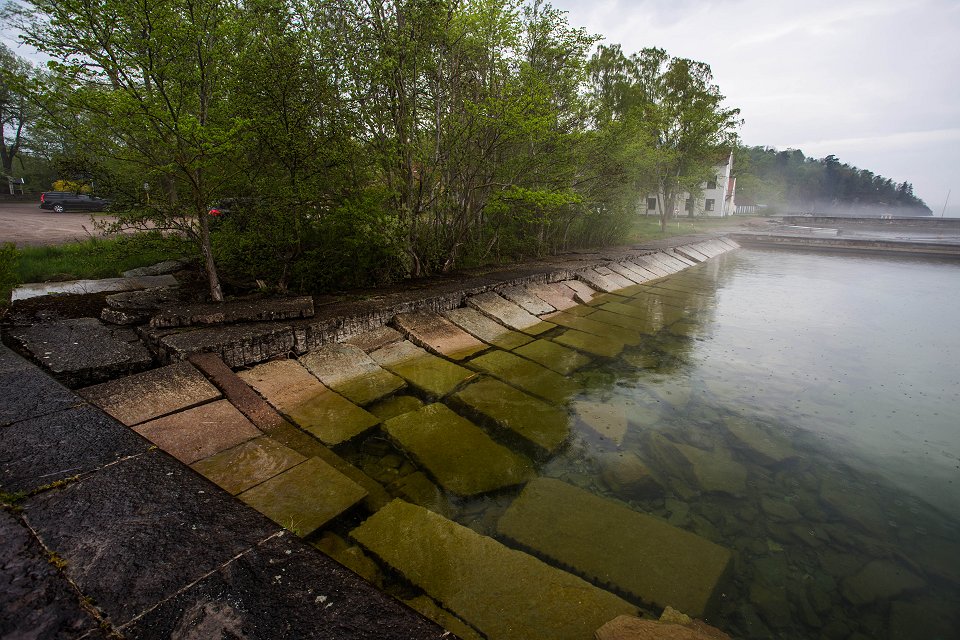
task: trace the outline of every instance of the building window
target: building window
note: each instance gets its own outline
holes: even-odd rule
[[[657,206],[657,198],[653,197],[655,198],[647,198],[647,210],[656,210]]]
[[[715,207],[715,200],[713,199],[706,199],[705,204],[705,208],[704,206],[705,211],[714,211]]]
[[[717,187],[717,181],[718,180],[714,179],[707,182],[707,186],[706,188],[710,190],[718,188]]]
[[[685,202],[685,211],[690,212],[694,211],[693,210],[693,198],[687,198]]]

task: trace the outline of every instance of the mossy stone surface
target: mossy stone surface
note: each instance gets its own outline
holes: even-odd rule
[[[603,624],[621,614],[635,615],[636,608],[620,598],[583,580],[420,507],[396,500],[354,529],[351,536],[423,590],[433,599],[491,640],[529,640],[533,638],[548,638],[552,640],[584,640]]]
[[[476,309],[464,307],[444,312],[444,316],[463,329],[483,341],[506,350],[510,350],[534,340],[530,336],[510,329],[491,319]]]
[[[544,366],[562,375],[566,375],[590,363],[590,359],[581,353],[545,339],[539,339],[514,350],[515,353]]]
[[[600,337],[611,338],[632,346],[638,345],[644,337],[639,331],[627,329],[593,319],[594,315],[587,317],[576,316],[565,312],[558,312],[547,316],[550,321],[556,324],[567,328],[574,329]]]
[[[413,396],[405,395],[398,395],[383,400],[369,407],[368,410],[382,420],[386,420],[411,411],[415,411],[423,406],[424,403],[419,399]]]
[[[394,441],[421,464],[445,489],[462,496],[471,496],[522,483],[532,476],[533,468],[529,461],[492,440],[482,429],[455,413],[443,404],[436,403],[386,421],[382,427]]]
[[[301,454],[264,435],[192,464],[192,468],[230,493],[235,495],[271,478],[306,460]]]
[[[555,342],[588,353],[598,356],[611,358],[616,356],[627,346],[622,342],[614,338],[596,335],[573,329],[569,329],[552,338]]]
[[[238,495],[240,499],[282,526],[302,537],[308,535],[364,498],[368,494],[361,486],[318,458],[310,458],[304,462]]]
[[[741,495],[746,491],[747,468],[735,461],[727,450],[719,449],[710,451],[684,444],[675,443],[674,446],[687,461],[692,469],[693,476],[697,483],[704,491],[726,493],[732,495]]]
[[[608,584],[617,590],[659,607],[672,606],[697,618],[711,612],[728,573],[731,561],[730,551],[704,538],[675,527],[660,519],[634,511],[621,503],[594,495],[589,492],[552,478],[538,478],[528,484],[499,521],[498,533],[556,561],[599,584]]]
[[[405,379],[408,383],[435,398],[443,398],[463,382],[477,374],[468,369],[433,355],[407,341],[386,346],[370,355],[385,368]]]
[[[562,404],[578,392],[579,388],[574,382],[547,368],[511,353],[500,351],[492,351],[472,360],[470,364],[493,376],[531,393],[554,403]]]
[[[565,410],[522,392],[498,380],[490,378],[484,378],[471,384],[453,396],[474,410],[492,420],[502,427],[510,430],[549,454],[557,450],[566,440],[570,432],[568,424],[569,418]]]

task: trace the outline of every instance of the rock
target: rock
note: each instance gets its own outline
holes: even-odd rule
[[[642,342],[644,336],[639,331],[628,329],[612,324],[593,319],[593,315],[586,317],[575,315],[567,311],[562,311],[548,315],[544,317],[551,322],[569,329],[573,329],[599,337],[612,339],[628,345],[635,346]]]
[[[609,358],[617,357],[626,345],[622,341],[612,338],[596,335],[573,329],[568,329],[552,339],[558,343],[597,356]]]
[[[532,638],[549,638],[553,640],[583,640],[604,622],[622,614],[636,614],[636,608],[623,600],[580,579],[420,507],[396,499],[351,532],[351,536],[440,604],[487,637],[502,640],[528,640]]]
[[[601,467],[601,479],[614,494],[621,497],[648,499],[663,494],[663,488],[657,480],[652,477],[645,463],[637,456],[631,452],[603,453],[599,460]]]
[[[618,445],[622,444],[628,429],[628,422],[626,405],[618,403],[583,400],[576,400],[573,406],[574,410],[579,418],[588,426],[601,436],[610,440]]]
[[[405,395],[398,395],[383,400],[367,408],[371,413],[375,415],[383,421],[411,411],[415,411],[423,406],[424,403],[416,397]]]
[[[359,546],[350,544],[344,539],[332,532],[325,532],[321,538],[311,544],[325,554],[379,588],[382,588],[383,579],[381,570],[374,560],[368,557]]]
[[[433,600],[423,595],[404,601],[407,605],[454,634],[461,640],[484,640],[477,631],[452,614],[438,606]]]
[[[541,477],[530,482],[507,510],[498,524],[498,533],[600,584],[611,585],[613,589],[657,606],[675,606],[694,615],[701,615],[714,609],[722,585],[727,580],[731,559],[730,551],[692,533],[676,528],[657,518],[634,511],[618,502],[600,497],[555,479]]]
[[[522,483],[533,475],[533,468],[528,460],[493,441],[482,429],[458,415],[442,404],[436,403],[385,421],[383,430],[405,451],[415,459],[446,489],[460,496],[471,496]]]
[[[355,403],[365,405],[390,395],[405,387],[405,382],[399,377],[385,370],[373,361],[362,349],[353,345],[338,343],[330,343],[299,357],[299,361],[325,385]]]
[[[257,321],[272,321],[312,317],[314,313],[313,298],[309,296],[283,298],[258,298],[215,303],[207,303],[167,306],[153,316],[150,322],[151,327],[163,328],[182,327],[198,325],[215,325],[231,323]]]
[[[887,518],[876,495],[875,490],[849,483],[843,479],[828,475],[821,480],[820,499],[843,517],[857,524],[863,531],[872,535],[876,535],[886,531],[889,526]]]
[[[911,638],[919,640],[936,640],[955,637],[957,630],[960,626],[960,615],[957,610],[955,602],[924,599],[914,602],[895,601],[891,603],[888,628],[890,638]]]
[[[454,514],[450,502],[442,490],[421,471],[416,471],[397,480],[388,487],[391,493],[412,503],[428,509],[433,512],[448,518],[452,518]]]
[[[706,492],[719,492],[734,495],[741,495],[746,489],[746,468],[732,459],[729,453],[721,449],[709,451],[682,444],[673,445],[690,465],[695,482]]]
[[[739,445],[751,451],[759,460],[763,464],[775,464],[797,456],[795,451],[786,438],[741,417],[726,417],[723,423],[727,430]]]
[[[595,640],[729,640],[730,636],[717,629],[698,620],[694,620],[685,615],[678,619],[691,621],[685,624],[672,621],[673,617],[665,612],[659,621],[646,620],[631,616],[620,616],[605,624],[596,631],[594,635]]]
[[[869,563],[856,574],[844,579],[841,586],[841,591],[844,597],[854,605],[861,606],[880,600],[885,600],[906,592],[919,590],[926,586],[923,580],[898,564],[888,560],[874,560]]]
[[[112,324],[137,324],[147,322],[158,309],[168,305],[182,303],[185,294],[177,287],[166,287],[153,289],[130,291],[108,295],[105,300],[108,306],[101,311],[101,319]]]
[[[764,496],[760,498],[760,505],[763,512],[768,515],[777,519],[787,521],[794,521],[801,518],[799,511],[789,503],[783,500],[775,499]]]
[[[760,615],[768,625],[774,628],[782,629],[792,625],[792,617],[786,591],[783,586],[775,586],[762,581],[754,581],[750,588],[750,601],[757,609]]]

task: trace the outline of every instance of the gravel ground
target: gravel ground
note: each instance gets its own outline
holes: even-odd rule
[[[0,202],[0,242],[13,242],[19,247],[56,245],[100,235],[94,226],[90,212],[71,212],[57,213],[39,208],[39,204],[27,203],[8,203]],[[112,221],[113,217],[95,213],[96,221]]]

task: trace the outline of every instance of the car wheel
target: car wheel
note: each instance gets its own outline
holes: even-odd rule
[[[64,205],[59,203],[52,205],[52,210],[57,213],[63,213],[65,209]]]

